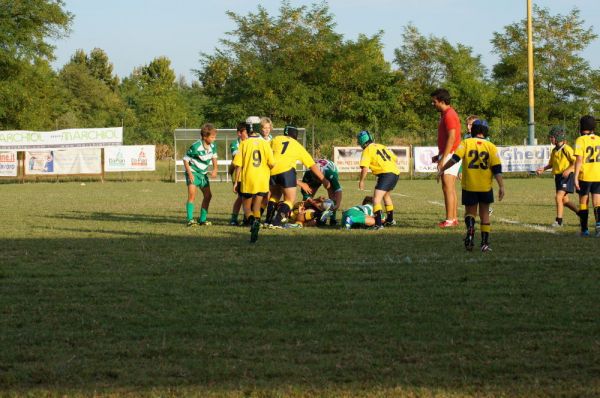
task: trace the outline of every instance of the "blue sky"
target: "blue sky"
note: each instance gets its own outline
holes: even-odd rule
[[[183,75],[189,82],[193,77],[191,70],[199,68],[200,52],[212,53],[226,33],[234,29],[235,25],[224,12],[229,10],[241,15],[256,11],[259,3],[275,16],[278,12],[281,1],[219,0],[66,0],[66,9],[75,15],[70,36],[55,43],[57,60],[53,64],[58,69],[67,62],[77,49],[89,51],[96,47],[103,48],[114,65],[115,73],[121,77],[127,77],[135,67],[147,64],[157,56],[168,56],[178,77]],[[384,53],[388,61],[392,61],[394,49],[400,47],[403,27],[410,23],[414,24],[422,34],[446,37],[451,43],[460,43],[472,47],[475,54],[480,54],[485,65],[489,68],[497,61],[490,42],[494,32],[501,32],[505,26],[526,17],[526,0],[329,0],[328,4],[337,24],[336,31],[344,35],[345,39],[355,40],[360,33],[372,35],[383,29]],[[600,26],[594,26],[600,19],[600,0],[533,0],[536,5],[549,8],[552,13],[566,14],[574,7],[579,8],[587,26],[593,26],[595,33],[600,34]],[[594,68],[600,68],[600,40],[596,40],[583,54]],[[310,5],[315,1],[289,0],[293,6]]]

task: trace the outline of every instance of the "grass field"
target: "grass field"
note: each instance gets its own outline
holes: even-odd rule
[[[493,205],[491,253],[466,253],[462,245],[463,228],[443,231],[434,226],[443,216],[441,188],[432,180],[400,181],[394,197],[399,226],[380,231],[321,229],[262,231],[257,245],[249,245],[247,229],[226,226],[233,197],[228,184],[213,184],[212,227],[188,228],[184,225],[185,186],[166,182],[141,182],[4,184],[0,186],[1,245],[0,288],[0,396],[59,396],[66,395],[227,396],[600,396],[600,269],[597,239],[576,237],[577,217],[566,213],[566,227],[556,231],[547,226],[554,220],[552,179],[507,179],[505,201]],[[344,195],[345,206],[357,204],[363,195],[354,182],[346,181]]]

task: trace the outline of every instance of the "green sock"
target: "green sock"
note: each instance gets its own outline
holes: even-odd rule
[[[231,216],[231,222],[237,222],[238,218],[238,213],[232,213]]]
[[[194,211],[194,203],[192,202],[188,202],[186,203],[187,221],[192,221],[194,217],[193,215]]]
[[[207,218],[208,210],[204,208],[201,208],[200,217],[200,222],[206,222]]]

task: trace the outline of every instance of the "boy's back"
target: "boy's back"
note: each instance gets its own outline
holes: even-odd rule
[[[489,192],[492,188],[492,180],[493,178],[492,167],[501,164],[496,146],[483,138],[471,138],[462,141],[456,150],[455,155],[461,158],[464,164],[462,180],[462,186],[464,190],[475,192]]]
[[[242,168],[240,177],[241,185],[241,192],[251,194],[269,192],[270,166],[274,165],[273,153],[271,149],[270,144],[259,136],[252,136],[240,143],[239,149],[233,161],[234,165]]]
[[[291,169],[295,169],[297,161],[301,161],[306,168],[309,168],[316,163],[310,154],[306,150],[297,140],[291,137],[282,135],[276,137],[271,141],[271,145],[275,161],[275,165],[271,171],[271,175],[276,175],[290,170]]]
[[[577,138],[575,142],[575,156],[582,156],[582,164],[579,176],[579,180],[589,182],[596,182],[600,181],[600,138],[594,134],[586,134]]]
[[[388,173],[399,174],[399,170],[396,163],[397,156],[385,146],[377,143],[370,143],[363,151],[361,157],[360,166],[369,168],[375,175],[383,173]]]

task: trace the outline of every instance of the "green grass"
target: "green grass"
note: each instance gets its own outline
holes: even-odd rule
[[[443,231],[434,226],[443,216],[441,187],[431,180],[399,181],[394,198],[399,226],[381,231],[314,229],[287,231],[262,230],[257,245],[249,245],[247,229],[226,226],[233,197],[230,184],[214,184],[210,219],[218,225],[202,228],[184,227],[185,185],[162,182],[140,182],[3,184],[0,188],[0,395],[60,396],[64,395],[193,396],[600,396],[600,267],[597,257],[598,239],[577,237],[576,216],[566,213],[567,226],[553,234],[551,229],[536,230],[535,225],[548,225],[554,220],[553,183],[550,179],[508,179],[506,201],[495,203],[492,218],[492,253],[466,253],[462,245],[463,227]],[[345,182],[344,205],[358,203],[365,192],[358,192],[355,181]]]

